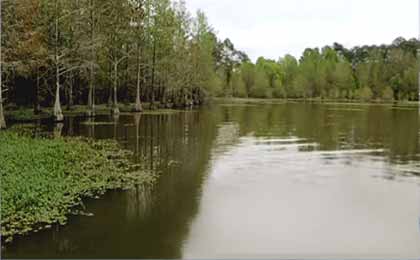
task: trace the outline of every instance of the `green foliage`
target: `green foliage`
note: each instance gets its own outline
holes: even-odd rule
[[[287,91],[283,85],[283,84],[280,79],[276,79],[274,83],[274,86],[272,94],[274,98],[287,98]]]
[[[36,229],[41,229],[54,223],[65,224],[68,214],[76,207],[81,205],[81,198],[90,197],[102,194],[109,189],[128,188],[134,185],[153,181],[153,176],[149,175],[138,166],[130,163],[130,153],[122,149],[114,141],[94,141],[75,138],[51,139],[32,138],[24,134],[20,135],[10,131],[0,132],[0,169],[2,182],[1,189],[1,236],[9,241],[14,235],[27,233]]]
[[[322,49],[306,49],[299,61],[294,57],[290,55],[280,58],[277,62],[260,57],[255,65],[249,62],[243,63],[236,72],[242,74],[242,80],[246,90],[245,96],[257,98],[314,98],[337,99],[359,99],[367,101],[372,99],[390,101],[394,99],[403,100],[408,99],[412,100],[417,98],[418,72],[419,68],[416,59],[416,46],[420,49],[420,43],[414,39],[409,41],[399,39],[391,45],[354,47],[351,51],[336,43],[332,46],[327,46]],[[243,97],[244,93],[234,93],[234,96]]]
[[[382,93],[382,99],[386,101],[393,101],[394,99],[394,92],[392,88],[388,86],[386,87],[385,88]]]
[[[24,109],[25,108],[21,108],[17,110],[16,110],[6,113],[6,114],[11,120],[18,121],[30,121],[34,119],[35,117],[35,115],[32,110]]]
[[[204,12],[200,11],[193,15],[188,11],[184,1],[168,0],[134,0],[128,1],[110,0],[106,1],[94,0],[67,1],[61,0],[5,0],[3,14],[4,30],[3,34],[4,72],[7,89],[5,101],[22,105],[51,106],[54,101],[54,83],[59,83],[65,95],[57,99],[71,105],[99,103],[117,103],[117,95],[123,104],[137,101],[137,94],[145,102],[181,105],[201,104],[207,97],[218,96],[303,98],[328,98],[353,99],[361,87],[370,88],[374,99],[381,99],[388,86],[392,88],[396,99],[417,99],[418,67],[416,56],[420,43],[415,39],[406,40],[400,37],[389,45],[356,47],[349,49],[338,43],[321,48],[307,48],[299,59],[288,54],[277,61],[260,57],[255,64],[228,39],[218,39]]]
[[[256,71],[256,81],[253,87],[249,96],[255,98],[270,98],[271,96],[271,92],[270,87],[269,80],[263,70],[260,69]]]
[[[356,95],[357,99],[361,100],[366,102],[372,100],[372,99],[374,96],[374,95],[372,91],[369,87],[364,87],[356,91]]]
[[[296,79],[298,72],[299,66],[298,62],[295,57],[294,57],[290,55],[286,55],[285,57],[280,59],[278,63],[281,67],[282,75],[281,81],[286,93],[285,93],[287,97],[293,97],[295,94],[294,87],[294,83]]]
[[[62,96],[56,100],[73,105],[113,103],[117,107],[117,95],[120,102],[127,103],[137,101],[137,92],[144,102],[178,103],[174,100],[184,100],[185,105],[192,103],[199,104],[208,97],[220,94],[220,86],[229,89],[233,73],[240,64],[249,60],[246,54],[236,49],[229,39],[219,40],[203,12],[199,11],[194,15],[190,14],[184,1],[162,0],[134,0],[126,2],[117,0],[102,1],[95,0],[66,1],[62,0],[4,0],[3,13],[4,30],[3,34],[4,72],[8,89],[6,101],[16,103],[21,99],[20,105],[51,106],[55,100],[54,94],[59,93],[54,88],[61,89]],[[20,89],[23,78],[27,88],[24,94]]]
[[[33,110],[24,108],[18,108],[20,109],[10,111],[6,111],[6,117],[12,121],[25,122],[33,121],[39,119],[52,117],[52,114],[45,112],[36,115]]]
[[[352,68],[350,63],[344,61],[337,64],[336,64],[335,68],[332,73],[332,78],[333,84],[332,88],[335,89],[337,94],[331,97],[336,98],[345,98],[349,99],[351,98],[351,94],[355,89],[355,85]]]
[[[246,63],[242,63],[240,70],[242,78],[242,80],[244,83],[246,91],[246,96],[248,96],[255,83],[256,79],[256,76],[255,65],[250,62],[244,62]]]
[[[236,73],[233,74],[231,81],[233,91],[233,95],[236,97],[240,97],[243,98],[247,97],[247,93],[246,86],[244,82],[241,74],[236,72]]]

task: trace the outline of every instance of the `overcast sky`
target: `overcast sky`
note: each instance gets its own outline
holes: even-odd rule
[[[418,37],[418,0],[277,0],[185,0],[191,12],[201,9],[207,14],[209,21],[218,34],[219,38],[230,38],[237,49],[243,50],[254,60],[260,56],[275,59],[289,53],[299,57],[306,47],[320,47],[338,42],[350,47],[357,45],[390,43],[399,36],[407,38]]]

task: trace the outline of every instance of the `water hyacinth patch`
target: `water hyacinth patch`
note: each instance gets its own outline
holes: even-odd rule
[[[0,132],[0,163],[1,185],[1,235],[5,242],[11,241],[15,235],[22,235],[45,228],[51,227],[53,223],[65,224],[70,213],[81,204],[83,198],[98,196],[111,189],[126,189],[139,184],[152,184],[155,178],[149,173],[142,169],[141,165],[134,164],[129,160],[133,153],[121,149],[115,141],[96,141],[80,138],[59,138],[55,139],[43,138],[33,138],[28,135],[10,131]]]

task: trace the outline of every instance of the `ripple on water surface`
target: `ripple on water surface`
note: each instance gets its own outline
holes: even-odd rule
[[[388,179],[390,175],[399,176],[411,166],[397,167],[390,164],[384,155],[388,152],[384,149],[352,149],[323,151],[317,142],[296,137],[278,138],[258,138],[249,136],[238,138],[236,143],[222,149],[215,149],[209,179],[203,191],[200,212],[193,223],[191,233],[184,247],[184,258],[207,257],[299,257],[306,256],[327,258],[341,257],[420,257],[420,234],[418,230],[418,218],[420,210],[417,180],[402,182]]]

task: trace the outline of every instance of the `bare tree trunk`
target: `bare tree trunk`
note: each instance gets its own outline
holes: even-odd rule
[[[2,129],[6,128],[6,124],[4,114],[3,104],[2,91],[2,79],[0,75],[0,130],[1,129]],[[0,74],[1,74],[1,68],[0,70]]]
[[[135,111],[138,112],[142,112],[143,110],[140,97],[140,93],[141,77],[141,61],[140,48],[138,45],[137,56],[137,63],[138,61],[137,68],[137,83],[136,96]]]
[[[0,1],[0,129],[6,128],[6,124],[4,114],[3,104],[2,89],[2,83],[3,85],[2,78],[2,48],[1,44],[2,40],[1,35],[2,37],[2,20],[1,13],[2,9],[1,0]]]
[[[108,101],[107,103],[108,107],[112,108],[113,102],[113,88],[111,84],[110,83],[109,90]],[[112,65],[110,62],[109,67],[109,78],[111,79],[113,78]]]
[[[188,108],[189,101],[188,98],[188,92],[184,89],[183,88],[184,98],[184,108]]]
[[[73,106],[74,102],[73,97],[73,91],[74,79],[74,75],[70,75],[68,90],[67,97],[67,110],[71,110]]]
[[[89,84],[88,103],[88,110],[87,115],[90,117],[94,117],[95,115],[95,99],[94,82],[94,77],[93,64],[90,65],[89,80]]]
[[[94,117],[96,113],[95,110],[95,96],[94,77],[94,70],[93,65],[92,63],[90,67],[89,78],[89,84],[88,103],[88,110],[87,115],[90,117]]]
[[[118,64],[116,61],[114,64],[114,85],[113,92],[114,90],[113,96],[114,96],[112,112],[113,115],[119,115],[120,113],[120,111],[118,105],[117,93],[118,77]]]
[[[37,77],[35,90],[34,101],[34,114],[37,115],[40,113],[41,109],[40,110],[39,96],[40,78],[39,71],[39,67],[37,67],[37,73],[36,77]]]
[[[93,90],[92,73],[92,68],[90,69],[89,84],[88,102],[88,108],[87,115],[90,116],[94,116],[94,109],[93,94]]]
[[[61,138],[62,136],[62,132],[64,125],[63,123],[59,123],[54,126],[53,134],[54,138]]]
[[[59,65],[58,44],[59,31],[58,25],[59,27],[58,2],[60,0],[55,0],[55,15],[56,13],[55,22],[55,56],[56,76],[56,91],[54,108],[53,112],[55,121],[59,122],[63,121],[64,118],[62,112],[60,98],[60,76]]]
[[[107,105],[112,108],[113,104],[113,88],[111,85],[109,88],[109,93]]]
[[[92,46],[91,55],[91,61],[89,75],[89,84],[88,105],[88,110],[87,114],[90,118],[95,116],[95,100],[94,79],[94,67],[93,63],[95,58],[95,50]],[[91,24],[90,33],[91,43],[93,46],[94,38],[94,31],[95,27],[93,3],[94,0],[90,0],[89,5],[90,3],[90,26]]]
[[[54,112],[54,118],[56,122],[60,122],[63,121],[64,117],[62,113],[60,98],[60,88],[59,77],[57,73],[56,84],[56,89],[55,100],[54,109],[53,114]]]
[[[156,56],[156,44],[154,39],[153,42],[153,52],[152,67],[152,71],[151,88],[151,100],[150,109],[155,109],[155,93],[154,89],[155,79],[155,74]]]
[[[56,81],[56,89],[55,100],[54,109],[53,114],[54,112],[54,118],[56,122],[60,122],[63,121],[64,117],[62,113],[60,98],[60,90],[59,75],[58,68],[57,66]]]

